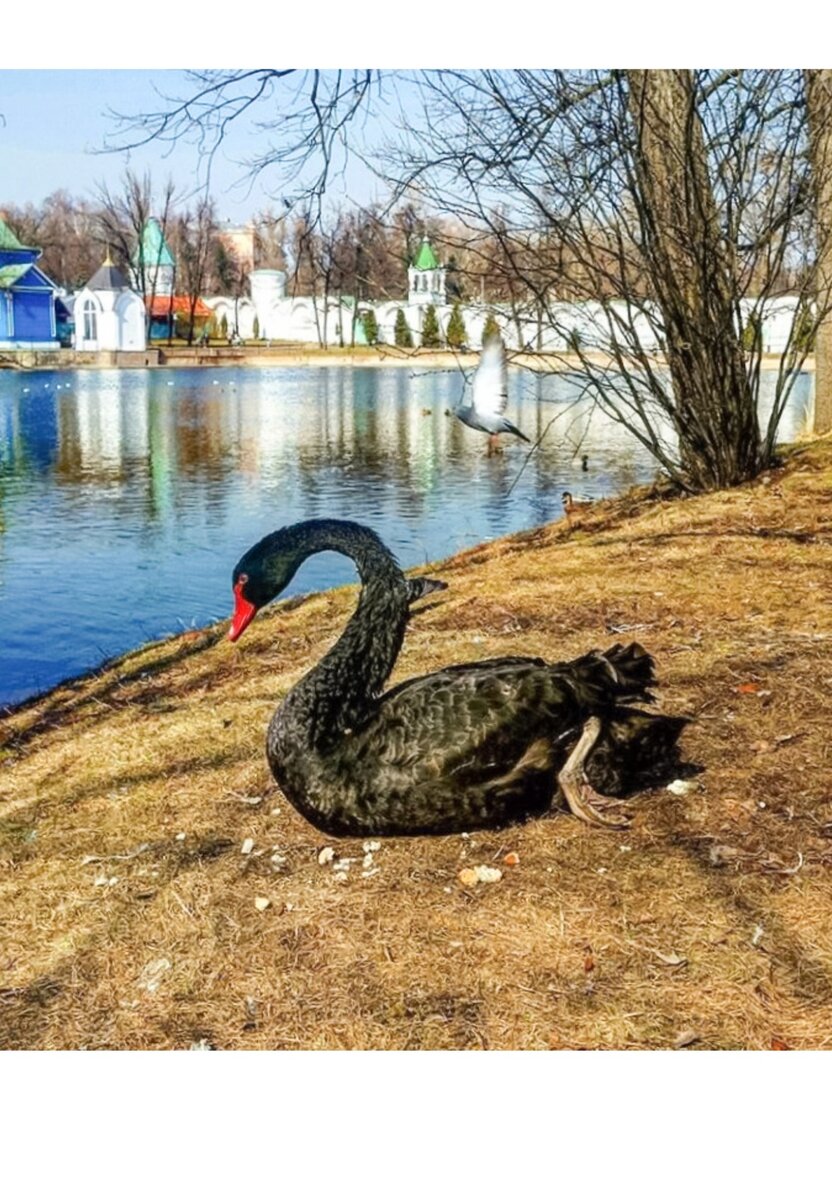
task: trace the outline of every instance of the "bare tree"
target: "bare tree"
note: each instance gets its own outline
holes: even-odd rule
[[[62,189],[49,195],[42,203],[37,205],[30,203],[22,207],[11,205],[3,206],[8,220],[24,243],[40,249],[42,253],[39,265],[47,275],[58,284],[72,289],[82,286],[99,266],[104,250],[97,227],[97,215],[89,202],[76,199]]]
[[[145,299],[148,335],[151,328],[154,304],[159,284],[162,262],[163,244],[173,220],[175,188],[172,180],[168,180],[157,199],[150,173],[139,176],[129,170],[124,173],[121,192],[111,192],[105,183],[97,187],[99,234],[116,252],[122,264],[131,270],[138,289]],[[161,237],[154,255],[148,256],[144,233],[149,220],[155,216],[159,222]],[[169,328],[172,332],[174,287],[171,292],[168,319]]]
[[[485,251],[483,278],[503,296],[526,348],[557,350],[543,334],[556,331],[562,368],[574,371],[604,409],[636,435],[679,486],[691,490],[730,485],[751,478],[773,460],[779,422],[813,336],[829,310],[829,294],[816,265],[824,262],[825,231],[813,218],[812,196],[827,195],[810,174],[804,76],[800,71],[443,71],[420,73],[424,115],[410,113],[405,143],[385,148],[385,169],[401,195],[454,214],[469,232],[469,249]],[[266,99],[274,106],[262,155],[251,164],[254,171],[273,165],[295,175],[307,198],[306,227],[320,223],[322,197],[359,114],[385,82],[373,73],[214,72],[198,77],[195,96],[139,120],[141,137],[175,138],[196,131],[215,146],[233,119]],[[773,403],[764,426],[759,421],[763,340],[746,332],[759,328],[787,278],[794,282],[800,314],[777,365]]]
[[[267,169],[277,177],[276,193],[282,195],[285,209],[301,208],[313,224],[321,217],[327,186],[344,167],[348,153],[348,133],[381,89],[381,73],[369,70],[339,70],[255,69],[188,71],[190,89],[185,97],[168,97],[163,108],[139,115],[111,114],[117,126],[113,149],[135,148],[150,142],[174,142],[182,138],[196,138],[202,163],[207,164],[206,188],[210,181],[210,167],[214,154],[236,120],[256,114],[263,149],[245,165],[253,176]]]
[[[171,230],[171,238],[176,254],[181,293],[188,300],[187,327],[187,341],[190,346],[194,338],[195,312],[201,296],[205,290],[212,258],[217,241],[217,228],[214,205],[209,198],[201,198],[193,210],[189,209],[174,219]]]
[[[252,221],[254,228],[254,258],[255,268],[264,268],[286,270],[287,265],[286,254],[286,245],[287,231],[285,215],[277,216],[272,208],[266,208],[255,215]]]
[[[773,404],[764,428],[758,424],[763,340],[743,341],[748,322],[758,325],[776,297],[787,266],[798,285],[798,309],[816,324],[830,302],[817,294],[810,247],[803,236],[810,203],[804,94],[800,72],[742,71],[725,73],[678,71],[567,73],[523,72],[431,73],[424,85],[430,96],[426,120],[400,158],[400,180],[427,200],[450,207],[474,229],[484,227],[502,250],[489,263],[515,281],[511,305],[532,351],[541,323],[559,334],[564,367],[575,367],[602,407],[631,430],[679,485],[690,490],[731,485],[752,477],[774,459],[778,423],[808,350],[807,321],[797,322],[777,365]]]
[[[832,432],[832,315],[828,299],[832,283],[832,70],[813,70],[806,72],[806,90],[810,126],[815,208],[818,234],[817,275],[818,304],[823,315],[818,324],[815,339],[815,408],[814,427],[817,434]]]

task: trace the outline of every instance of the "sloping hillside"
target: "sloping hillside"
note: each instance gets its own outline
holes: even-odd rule
[[[175,639],[128,656],[90,680],[59,689],[0,723],[0,1045],[6,1048],[315,1048],[824,1047],[832,1042],[832,443],[825,441],[791,453],[787,468],[750,487],[688,501],[631,498],[595,507],[570,532],[563,523],[478,548],[432,569],[451,586],[414,618],[395,679],[463,660],[516,652],[565,659],[618,640],[639,639],[658,659],[663,709],[696,718],[683,738],[684,759],[703,768],[685,796],[658,789],[637,799],[633,826],[624,832],[589,828],[563,812],[501,833],[384,841],[365,867],[361,842],[325,839],[292,810],[271,780],[263,754],[264,729],[277,699],[333,642],[355,600],[354,588],[320,595],[262,614],[236,647],[224,640],[225,627]],[[501,881],[463,886],[458,871],[479,864],[500,866]],[[317,860],[326,845],[351,862],[345,872]]]

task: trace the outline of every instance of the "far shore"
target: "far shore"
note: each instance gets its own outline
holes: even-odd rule
[[[199,347],[180,344],[155,344],[143,352],[78,351],[63,349],[52,351],[0,350],[0,368],[23,371],[36,370],[103,369],[211,368],[338,367],[402,367],[410,369],[473,369],[479,360],[479,352],[442,349],[402,349],[390,346],[322,348],[314,344],[252,344],[240,346],[214,345]],[[509,352],[510,363],[543,373],[567,372],[583,369],[578,354],[565,352],[553,354]],[[609,355],[598,353],[587,356],[599,368],[615,368]],[[765,354],[762,358],[763,369],[776,369],[782,357],[778,354]],[[805,371],[814,371],[814,356],[808,356],[803,365]],[[664,359],[657,355],[653,364],[662,367]]]

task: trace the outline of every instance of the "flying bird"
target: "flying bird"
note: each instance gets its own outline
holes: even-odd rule
[[[488,455],[500,452],[498,437],[499,433],[511,433],[525,441],[530,441],[521,431],[504,416],[508,398],[508,384],[505,351],[501,338],[492,338],[484,345],[479,363],[474,375],[472,393],[469,403],[456,408],[455,415],[467,426],[489,434]]]

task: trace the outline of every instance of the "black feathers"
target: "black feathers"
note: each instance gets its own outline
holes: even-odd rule
[[[586,720],[599,715],[609,731],[598,751],[610,777],[612,760],[641,759],[675,746],[681,726],[643,713],[629,723],[620,716],[622,703],[649,702],[654,681],[653,660],[638,644],[594,651],[572,662],[548,663],[538,658],[509,657],[452,666],[383,691],[401,648],[411,604],[446,584],[422,577],[406,579],[373,531],[348,522],[320,521],[288,527],[257,544],[242,560],[250,576],[276,582],[318,549],[338,550],[356,560],[363,585],[357,608],[338,642],[286,697],[268,726],[267,755],[273,772],[288,800],[319,828],[334,834],[367,835],[441,833],[498,825],[545,811],[557,795],[557,774]]]

